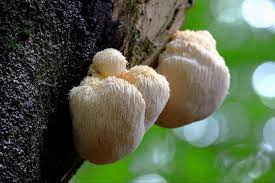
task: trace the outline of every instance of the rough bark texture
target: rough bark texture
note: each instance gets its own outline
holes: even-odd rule
[[[108,47],[113,47],[121,50],[127,57],[131,66],[142,63],[152,65],[173,31],[180,28],[184,19],[185,11],[194,2],[189,0],[65,0],[0,0],[0,122],[0,182],[66,182],[81,163],[74,149],[70,115],[68,105],[68,92],[73,86],[77,86],[85,74],[93,56],[96,52]]]

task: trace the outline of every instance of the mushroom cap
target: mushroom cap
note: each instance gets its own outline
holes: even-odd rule
[[[172,40],[181,39],[179,40],[184,40],[185,42],[189,42],[194,43],[200,45],[204,47],[210,51],[216,51],[216,42],[212,35],[207,31],[205,30],[194,31],[190,30],[185,30],[187,31],[176,31],[172,36]]]
[[[159,117],[157,124],[164,127],[171,128],[179,127],[192,122],[204,119],[216,111],[223,101],[228,91],[230,80],[230,76],[229,71],[222,57],[218,53],[215,48],[215,41],[212,40],[210,34],[205,31],[193,32],[195,31],[184,31],[174,34],[172,41],[166,45],[166,50],[159,56],[159,64],[157,68],[158,72],[166,77],[170,85],[170,97],[167,104]],[[186,37],[191,36],[190,39]]]
[[[168,100],[170,95],[170,91],[169,84],[165,77],[159,74],[153,69],[149,67],[144,65],[145,66],[136,66],[131,68],[128,72],[124,72],[120,77],[126,80],[131,84],[135,86],[141,93],[146,105],[145,114],[145,128],[148,129],[155,123],[162,110],[163,110]]]
[[[96,53],[96,54],[93,58],[93,63],[90,67],[88,73],[92,75],[96,74],[100,75],[104,77],[111,76],[113,76],[121,72],[126,70],[126,67],[128,63],[126,59],[122,54],[121,52],[117,50],[112,48],[109,48],[102,51]]]
[[[95,164],[101,164],[112,163],[122,158],[137,148],[143,138],[145,131],[144,123],[145,109],[145,103],[140,92],[132,85],[121,79],[114,77],[110,77],[100,80],[101,79],[87,76],[79,87],[74,87],[70,92],[70,105],[73,124],[75,145],[78,152],[82,158],[86,159]]]

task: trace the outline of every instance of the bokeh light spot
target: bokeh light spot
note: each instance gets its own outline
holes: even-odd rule
[[[129,168],[129,169],[132,173],[136,175],[141,174],[154,172],[159,171],[169,172],[167,164],[173,160],[175,153],[176,148],[175,141],[174,137],[170,134],[168,134],[164,137],[155,135],[147,142],[146,143],[143,151],[134,155],[133,160]]]
[[[161,176],[157,174],[148,174],[146,175],[145,175],[138,177],[131,181],[131,183],[167,183],[167,181]]]
[[[263,135],[264,141],[265,143],[270,145],[274,150],[275,148],[275,117],[271,118],[270,120],[268,120],[263,129]]]
[[[254,71],[252,79],[252,83],[255,90],[259,95],[267,97],[275,97],[275,62],[266,62],[257,67],[258,68]]]
[[[249,134],[251,122],[250,115],[245,107],[239,103],[233,102],[228,102],[221,106],[219,110],[215,115],[215,119],[217,119],[219,123],[220,131],[219,140],[218,138],[218,143],[222,143],[230,141],[240,141],[240,139],[243,139],[250,135]]]
[[[193,123],[183,127],[178,128],[173,130],[177,137],[182,140],[185,140],[191,144],[197,147],[206,147],[212,144],[216,141],[219,136],[219,125],[217,120],[211,116],[212,117]]]
[[[268,97],[275,97],[275,73],[273,74],[271,74],[267,76],[263,79],[262,83],[260,83],[259,88],[260,91],[265,91],[261,93],[263,93],[263,96]]]
[[[244,159],[233,165],[231,169],[229,170],[224,178],[225,182],[242,182],[251,183],[253,182],[264,174],[272,168],[272,166],[270,158],[262,154],[259,154],[255,156],[250,156]]]
[[[272,146],[268,143],[262,143],[260,146],[261,151],[269,154],[274,152],[274,150]]]
[[[273,2],[269,0],[245,0],[242,4],[242,13],[243,17],[248,24],[253,27],[258,28],[266,28],[270,27],[275,24],[275,7],[274,2]]]
[[[228,1],[222,0],[213,0],[210,2],[210,6],[213,17],[220,22],[225,23],[234,23],[239,20],[241,19],[241,13],[240,2],[241,4],[242,0],[232,0]]]
[[[261,64],[254,72],[252,78],[252,83],[253,87],[256,92],[260,97],[263,103],[267,106],[271,108],[275,108],[275,62],[268,62]]]

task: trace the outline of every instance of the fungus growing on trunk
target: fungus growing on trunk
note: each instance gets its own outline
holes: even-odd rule
[[[168,100],[170,95],[170,91],[169,84],[165,77],[159,74],[153,69],[147,66],[136,66],[125,72],[119,77],[123,78],[133,85],[140,91],[142,95],[146,105],[145,116],[145,128],[148,129],[155,123],[158,117],[164,108]]]
[[[172,36],[172,40],[167,44],[164,52],[160,54],[157,70],[158,72],[166,77],[170,85],[171,93],[167,104],[159,117],[157,124],[163,127],[172,128],[178,127],[196,121],[203,119],[207,117],[217,110],[223,101],[228,91],[230,80],[230,76],[229,71],[223,59],[216,50],[216,42],[209,32],[205,31],[178,31]]]
[[[169,98],[169,85],[165,78],[154,71],[153,69],[146,66],[137,66],[127,71],[126,68],[127,62],[124,56],[118,51],[114,49],[106,49],[96,54],[93,59],[93,64],[89,67],[88,75],[80,84],[80,86],[73,88],[70,93],[70,105],[73,124],[75,145],[77,150],[81,157],[97,164],[101,164],[112,163],[120,159],[137,148],[141,141],[146,131],[156,120]]]

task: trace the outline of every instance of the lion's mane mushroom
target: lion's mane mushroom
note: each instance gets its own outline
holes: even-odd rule
[[[159,61],[157,69],[158,72],[166,77],[170,85],[171,93],[167,104],[159,117],[157,124],[163,127],[172,128],[178,127],[186,124],[206,118],[214,112],[222,103],[228,91],[230,80],[230,76],[229,71],[223,59],[216,50],[216,42],[210,33],[206,31],[178,31],[172,36],[172,40],[166,45],[166,49],[159,57]]]
[[[80,86],[73,88],[70,93],[70,104],[74,133],[74,137],[76,148],[81,157],[97,164],[103,164],[115,162],[134,150],[139,144],[145,132],[151,125],[164,107],[169,97],[169,88],[168,83],[164,78],[148,67],[133,68],[133,70],[127,71],[126,68],[127,62],[124,56],[118,51],[114,49],[106,49],[96,54],[93,59],[93,64],[89,67],[88,75],[80,84]],[[153,92],[160,93],[163,98],[160,99],[154,95],[149,99],[150,96]],[[147,101],[152,103],[147,105]]]
[[[147,66],[136,66],[127,71],[128,72],[123,72],[120,77],[123,78],[133,85],[141,92],[146,104],[145,117],[145,128],[147,129],[151,127],[156,121],[158,117],[164,108],[168,100],[170,95],[170,91],[169,84],[165,77],[159,74],[153,69]]]
[[[126,67],[128,63],[125,57],[119,51],[115,49],[110,48],[99,52],[93,57],[93,63],[90,67],[88,73],[91,75],[103,78],[110,76],[115,76],[121,73],[122,72],[126,71]]]

